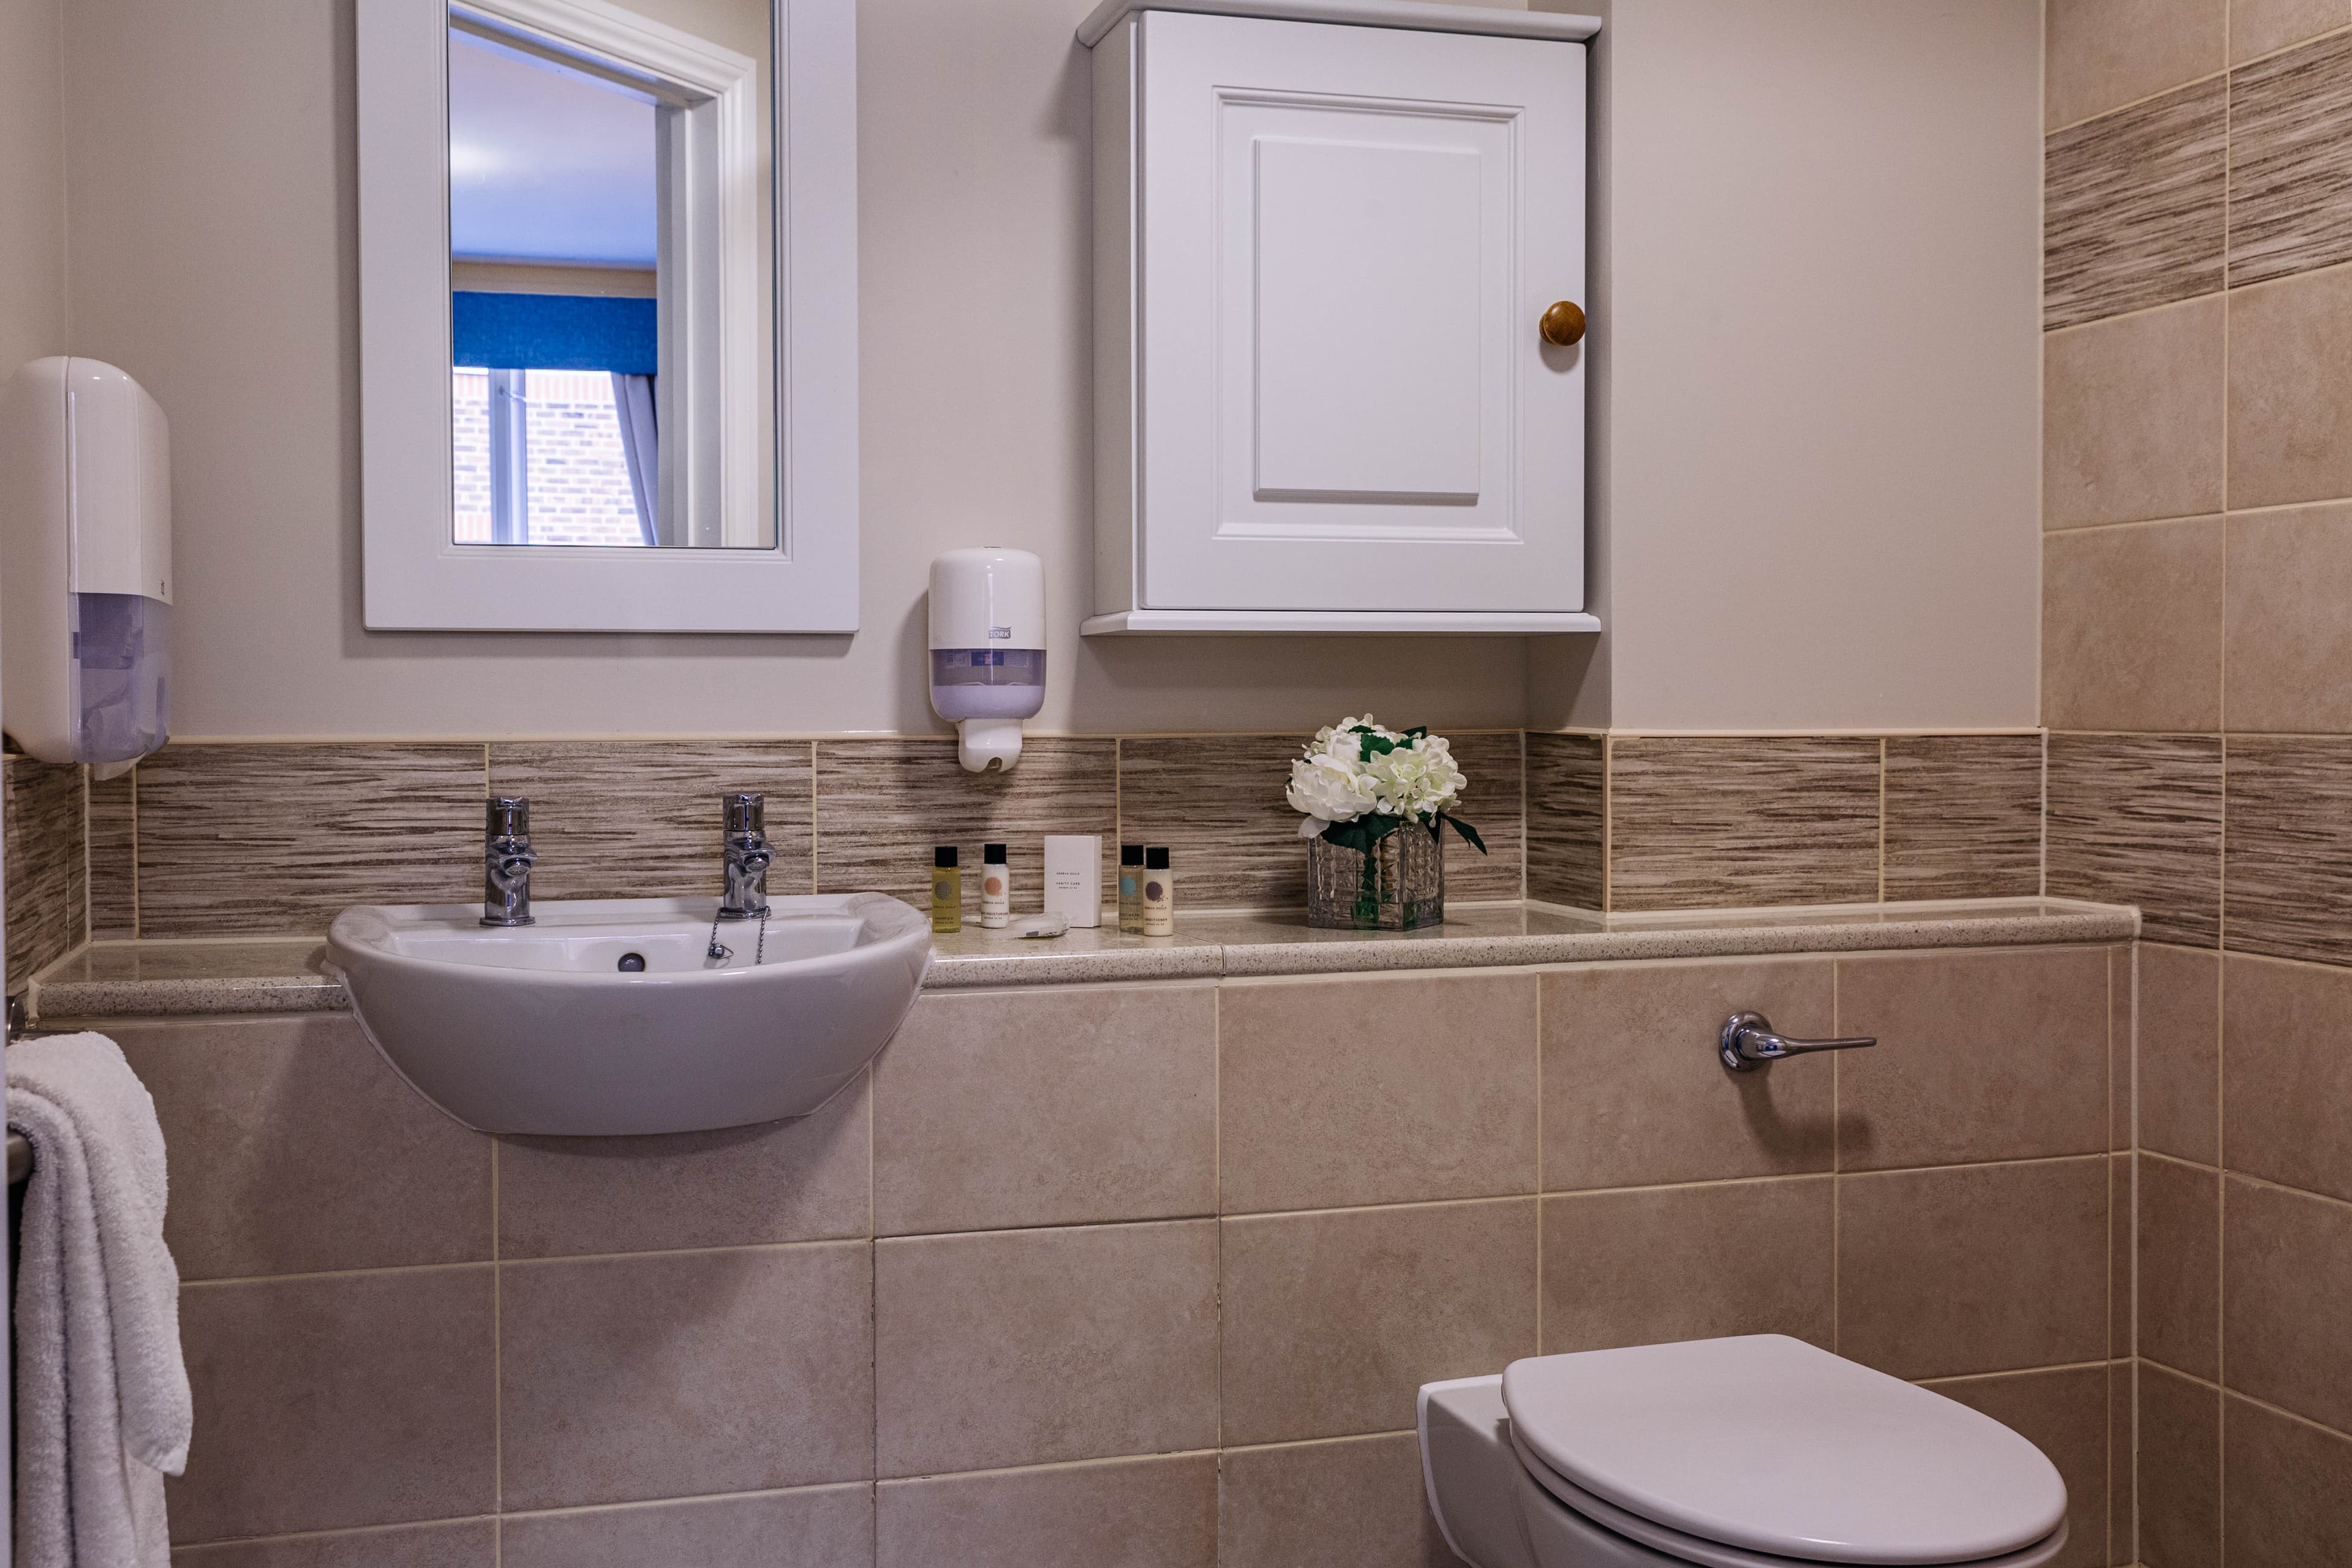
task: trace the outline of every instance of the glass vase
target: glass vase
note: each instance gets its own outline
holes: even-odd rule
[[[1419,823],[1407,822],[1377,841],[1370,857],[1320,837],[1308,840],[1308,924],[1316,929],[1412,930],[1439,925],[1444,920],[1445,864],[1437,837]]]

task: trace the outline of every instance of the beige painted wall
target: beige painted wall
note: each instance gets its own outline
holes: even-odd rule
[[[177,731],[191,737],[924,731],[922,584],[935,552],[982,540],[1038,550],[1047,560],[1056,628],[1045,730],[1302,729],[1345,710],[1458,726],[1557,721],[1576,685],[1556,668],[1587,642],[1509,639],[1078,639],[1090,542],[1087,72],[1071,34],[1084,0],[873,0],[860,16],[864,630],[848,639],[370,635],[360,628],[352,36],[349,6],[333,0],[77,0],[67,19],[74,350],[121,363],[159,396],[173,420],[180,634]],[[1968,7],[1838,0],[1647,0],[1618,26],[1641,89],[1617,89],[1618,352],[1606,463],[1614,479],[1608,566],[1617,721],[1664,726],[2032,721],[2035,24],[2025,0]],[[1745,634],[1727,606],[1740,584],[1763,601]]]
[[[334,0],[77,0],[69,18],[68,70],[78,98],[71,172],[77,351],[115,360],[150,386],[173,419],[180,651],[176,728],[183,735],[463,735],[927,730],[923,587],[934,552],[982,541],[1034,549],[1046,558],[1055,614],[1049,698],[1040,728],[1087,730],[1311,727],[1346,710],[1455,725],[1517,723],[1524,703],[1524,652],[1517,639],[1080,642],[1089,557],[1088,96],[1074,0],[887,0],[862,11],[860,81],[864,506],[862,631],[853,638],[370,635],[360,628],[351,10]]]
[[[0,379],[28,359],[62,352],[65,346],[64,199],[60,134],[60,0],[0,0]]]
[[[1530,664],[1534,721],[1652,729],[2000,726],[2035,723],[2038,624],[2040,16],[2034,0],[1959,5],[1927,0],[1632,0],[1613,8],[1595,65],[1601,119],[1596,163],[1595,523],[1609,632],[1599,656],[1563,644],[1538,647]]]

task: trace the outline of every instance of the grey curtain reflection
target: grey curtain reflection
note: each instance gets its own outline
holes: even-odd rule
[[[660,545],[657,496],[659,468],[654,375],[612,372],[615,410],[643,544],[649,547]]]

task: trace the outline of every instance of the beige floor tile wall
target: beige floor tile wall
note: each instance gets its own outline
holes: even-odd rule
[[[1786,1331],[1946,1390],[2028,1431],[2060,1464],[2076,1500],[2071,1563],[2126,1562],[2111,1447],[2131,1380],[2110,1252],[2128,1184],[2110,1183],[2111,997],[2128,949],[2076,948],[1592,965],[1543,969],[929,994],[866,1081],[803,1122],[656,1140],[493,1140],[461,1130],[405,1089],[342,1016],[117,1025],[166,1127],[198,1436],[170,1501],[183,1564],[271,1568],[645,1563],[882,1568],[929,1565],[1423,1568],[1446,1560],[1421,1498],[1413,1391],[1530,1354],[1732,1331]],[[1877,1031],[1877,1051],[1726,1074],[1711,1049],[1723,1016],[1750,1006],[1793,1031]],[[2307,1347],[2262,1327],[2283,1366]],[[2264,1438],[2308,1466],[2298,1430]]]
[[[2352,7],[2344,0],[2053,0],[2049,8],[2045,421],[2043,717],[2049,738],[2049,891],[2139,903],[2147,919],[2138,963],[2137,1236],[2140,1558],[2152,1568],[2352,1561],[2352,1368],[2342,1353],[2340,1290],[2352,1283],[2352,1075],[2336,1061],[2352,1011]]]

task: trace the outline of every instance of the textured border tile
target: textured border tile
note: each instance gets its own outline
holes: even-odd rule
[[[1180,910],[1305,908],[1307,847],[1297,832],[1302,817],[1283,798],[1292,763],[1301,752],[1302,738],[1292,734],[1126,738],[1118,742],[1118,835],[1121,841],[1168,846],[1176,874]],[[1106,874],[1105,900],[1116,899],[1115,871]]]
[[[2066,326],[2214,291],[2223,283],[2226,94],[2221,79],[2196,84],[2047,137],[2045,144],[2044,325]]]
[[[125,939],[137,936],[135,771],[104,782],[93,779],[89,784],[87,816],[90,936],[95,940]]]
[[[720,889],[721,793],[747,790],[763,793],[766,832],[776,856],[766,882],[772,896],[803,894],[812,889],[812,753],[809,742],[493,742],[488,749],[488,791],[530,797],[532,840],[541,858],[532,877],[535,898],[709,897]]]
[[[2047,891],[2051,896],[2138,905],[2146,939],[2210,948],[2220,942],[2222,807],[2221,740],[2216,736],[2111,735],[2053,732],[2048,739]]]
[[[940,736],[819,741],[815,745],[816,795],[815,883],[820,892],[882,891],[929,910],[933,844],[955,843],[964,869],[964,921],[976,927],[979,916],[979,868],[984,842],[1007,843],[1015,912],[1033,912],[1042,908],[1043,835],[1095,833],[1103,838],[1105,900],[1115,901],[1118,839],[1117,742],[1107,738],[1029,738],[1016,769],[973,774],[960,767],[955,740]],[[1181,860],[1176,867],[1180,913],[1192,900]]]
[[[1611,747],[1611,908],[1618,910],[1875,900],[1879,884],[1881,741],[1872,737],[1624,737]]]
[[[1606,739],[1599,736],[1529,732],[1526,737],[1526,846],[1528,898],[1596,910],[1605,907]]]
[[[2339,33],[2236,70],[2229,79],[2229,284],[2235,287],[2352,260],[2352,36]]]
[[[5,810],[6,990],[20,994],[34,975],[85,939],[88,920],[83,773],[79,766],[46,764],[23,756],[8,756],[0,766],[0,810]]]
[[[2228,817],[2224,884],[2226,942],[2235,950],[2337,963],[2352,963],[2352,737],[2232,735],[2227,741],[2226,782]]]
[[[1517,731],[1459,731],[1449,736],[1452,752],[1469,781],[1461,800],[1461,816],[1480,833],[1488,852],[1482,856],[1449,828],[1443,834],[1447,897],[1452,900],[1469,901],[1515,900],[1522,897],[1525,856],[1524,736]]]
[[[205,936],[253,932],[319,932],[347,905],[473,901],[479,898],[485,751],[479,744],[317,744],[168,745],[139,766],[141,931],[147,936]]]
[[[1894,900],[2030,896],[2041,891],[2042,736],[1890,737],[1885,742],[1884,898]]]

